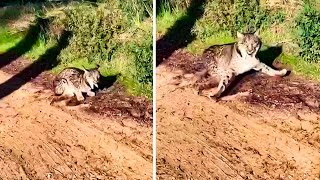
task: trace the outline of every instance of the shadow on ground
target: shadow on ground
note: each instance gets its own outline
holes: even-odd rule
[[[99,81],[98,85],[99,88],[97,89],[101,90],[106,89],[114,85],[114,83],[118,80],[116,79],[120,76],[118,75],[114,75],[110,76],[102,76],[100,79],[100,83]]]
[[[11,48],[6,52],[2,54],[0,54],[0,68],[1,68],[6,65],[20,57],[24,54],[29,51],[36,42],[40,35],[41,31],[46,30],[48,27],[48,19],[38,19],[35,25],[31,25],[28,31],[23,40],[22,40],[15,46]]]
[[[128,95],[124,87],[117,82],[107,89],[106,88],[97,92],[96,96],[92,97],[88,97],[84,102],[90,105],[85,111],[92,113],[96,113],[107,118],[108,117],[112,117],[114,116],[122,118],[120,119],[132,118],[136,121],[140,123],[148,126],[152,126],[153,116],[152,118],[153,110],[152,102],[147,99],[143,97],[132,96]]]
[[[59,62],[57,60],[58,55],[59,55],[61,50],[65,48],[68,44],[68,41],[71,34],[71,33],[66,31],[64,32],[63,32],[57,44],[53,47],[49,49],[37,60],[18,73],[11,77],[11,78],[0,85],[0,99],[10,94],[31,80],[35,78],[43,72],[49,70],[58,65]],[[16,47],[12,49],[16,49],[21,56],[23,52],[30,48],[29,47],[23,50],[23,51],[20,48]],[[22,41],[28,44],[31,42],[26,41],[30,38],[32,38],[28,36]],[[14,54],[14,50],[9,50],[10,54]],[[21,46],[20,42],[17,46]],[[10,61],[5,62],[10,64]],[[37,28],[40,25],[36,25]],[[2,63],[2,58],[1,61]]]
[[[282,46],[268,46],[267,49],[259,51],[259,54],[258,52],[257,56],[261,61],[262,62],[271,67],[275,67],[274,64],[275,60],[282,54],[283,50]]]
[[[190,43],[197,38],[191,32],[192,29],[197,20],[201,18],[204,14],[204,10],[205,0],[192,0],[192,1],[186,11],[186,14],[176,21],[173,26],[169,29],[167,33],[158,40],[157,40],[156,44],[157,48],[156,53],[156,67],[169,57],[171,56],[174,51],[185,47]]]

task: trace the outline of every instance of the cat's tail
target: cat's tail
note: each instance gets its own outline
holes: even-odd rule
[[[199,80],[202,79],[207,75],[208,71],[207,69],[203,69],[203,70],[195,72],[196,73],[192,73],[184,74],[183,77],[187,79],[191,79],[195,78]]]
[[[207,69],[203,69],[200,71],[198,71],[194,73],[191,73],[179,75],[176,77],[174,77],[174,80],[169,84],[177,85],[179,87],[183,87],[187,86],[192,85],[201,80],[206,76],[208,72]]]

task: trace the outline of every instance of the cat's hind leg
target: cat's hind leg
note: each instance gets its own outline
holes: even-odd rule
[[[95,92],[93,92],[90,90],[91,91],[87,91],[86,94],[91,97],[95,96]]]
[[[218,86],[219,87],[215,89],[215,90],[210,93],[209,92],[209,97],[212,97],[219,98],[221,95],[227,88],[230,84],[231,80],[234,79],[235,76],[234,71],[235,70],[231,69],[229,70],[222,71],[219,73],[221,78],[220,79]]]
[[[66,91],[64,91],[62,95],[58,96],[54,96],[51,101],[50,104],[51,105],[55,104],[55,103],[64,101],[69,99],[74,96],[74,94]]]

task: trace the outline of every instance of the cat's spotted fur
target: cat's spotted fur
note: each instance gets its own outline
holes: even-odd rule
[[[218,84],[218,88],[214,91],[212,91],[209,95],[211,98],[213,96],[217,98],[221,96],[221,95],[229,85],[231,80],[236,76],[252,70],[260,71],[270,76],[283,76],[287,74],[287,69],[282,69],[281,71],[275,70],[261,62],[256,56],[261,46],[261,41],[259,37],[258,31],[255,33],[237,33],[237,42],[229,44],[219,45],[214,45],[205,50],[202,56],[202,61],[207,62],[206,68],[203,72],[196,74],[200,79],[207,74],[212,78],[216,79]]]
[[[75,95],[78,101],[80,101],[84,100],[82,93],[86,93],[89,96],[95,96],[95,93],[91,90],[95,88],[93,87],[98,87],[98,83],[100,76],[100,72],[99,74],[98,68],[90,70],[83,70],[76,68],[66,68],[57,75],[55,82],[55,87],[54,91],[56,95],[59,95],[71,97]]]

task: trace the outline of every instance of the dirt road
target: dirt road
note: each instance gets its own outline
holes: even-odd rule
[[[158,179],[182,178],[203,179],[320,179],[320,127],[319,104],[317,100],[319,93],[317,85],[311,83],[294,81],[292,77],[282,80],[266,77],[243,85],[239,90],[247,90],[251,92],[250,98],[225,102],[215,102],[205,97],[196,95],[191,88],[173,90],[177,87],[170,84],[177,70],[187,70],[196,60],[190,55],[177,51],[163,64],[157,68],[157,169]],[[316,102],[311,103],[312,99]]]
[[[129,118],[123,119],[112,117],[101,116],[97,114],[87,113],[83,111],[81,106],[69,107],[59,105],[51,106],[48,97],[51,97],[51,91],[38,87],[33,84],[27,83],[19,89],[0,100],[0,179],[83,179],[96,178],[103,179],[151,179],[152,175],[152,128],[149,126],[144,126]],[[0,71],[0,85],[12,76],[4,72]]]

